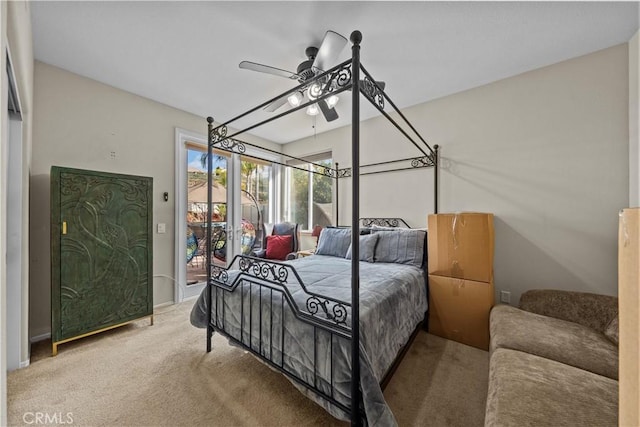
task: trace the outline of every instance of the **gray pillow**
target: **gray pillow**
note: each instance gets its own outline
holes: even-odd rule
[[[392,231],[372,229],[373,235],[379,236],[375,251],[375,262],[396,263],[413,265],[421,269],[423,262],[425,247],[426,233],[424,230],[404,229],[397,229]]]
[[[378,234],[370,234],[366,235],[359,235],[359,260],[362,261],[370,262],[370,263],[374,262],[374,257],[376,245],[378,238]],[[352,245],[350,244],[345,258],[351,259]]]
[[[333,256],[344,258],[351,242],[351,230],[343,228],[324,228],[321,232],[315,254]]]

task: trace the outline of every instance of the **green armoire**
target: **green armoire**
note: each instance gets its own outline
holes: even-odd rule
[[[57,346],[62,343],[117,327],[148,316],[153,324],[152,235],[152,178],[58,167],[54,166],[51,170],[51,283],[52,344],[53,355],[57,355]]]

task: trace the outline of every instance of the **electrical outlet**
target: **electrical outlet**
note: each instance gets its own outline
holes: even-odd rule
[[[500,291],[500,302],[508,304],[510,304],[510,291]]]
[[[162,234],[166,233],[166,224],[164,223],[158,223],[157,226],[157,232],[158,234]]]

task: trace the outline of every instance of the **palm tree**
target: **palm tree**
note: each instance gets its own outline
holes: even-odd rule
[[[218,167],[213,171],[215,172],[214,179],[216,181],[221,185],[226,188],[227,182],[227,170],[222,168]],[[205,170],[208,166],[207,161],[208,153],[204,152],[201,154],[200,161],[202,166]],[[213,161],[223,161],[227,159],[223,156],[219,155],[214,155]]]
[[[252,193],[251,179],[251,175],[258,169],[256,164],[246,161],[241,161],[241,173],[243,177],[243,181],[242,183],[246,191]]]

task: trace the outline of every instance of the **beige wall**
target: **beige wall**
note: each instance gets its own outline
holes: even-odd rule
[[[403,111],[429,143],[441,145],[440,212],[482,211],[495,213],[496,247],[494,267],[496,290],[511,290],[511,301],[516,304],[520,294],[527,289],[544,287],[587,291],[617,295],[617,213],[629,200],[628,124],[628,48],[624,44],[409,108]],[[425,169],[361,177],[360,216],[401,216],[413,227],[426,227],[426,214],[433,212],[433,172]],[[361,123],[361,163],[368,163],[419,154],[382,117]],[[298,155],[330,149],[342,167],[350,165],[350,130],[341,129],[286,145],[283,152]],[[341,223],[349,221],[350,180],[344,179],[340,187]],[[393,82],[387,81],[387,91],[393,98]],[[386,79],[369,69],[377,79]]]
[[[36,336],[50,332],[50,315],[49,176],[52,165],[154,177],[153,213],[154,231],[157,223],[166,223],[166,234],[154,234],[154,305],[174,301],[174,282],[166,277],[175,277],[174,266],[175,237],[174,212],[175,127],[206,135],[207,124],[205,119],[114,88],[37,61],[35,71],[35,119],[33,143],[31,214],[31,335]],[[272,149],[280,149],[277,145],[251,138],[250,142],[260,143]],[[162,193],[169,192],[169,201],[164,203]],[[113,150],[117,154],[114,159],[109,155]]]

